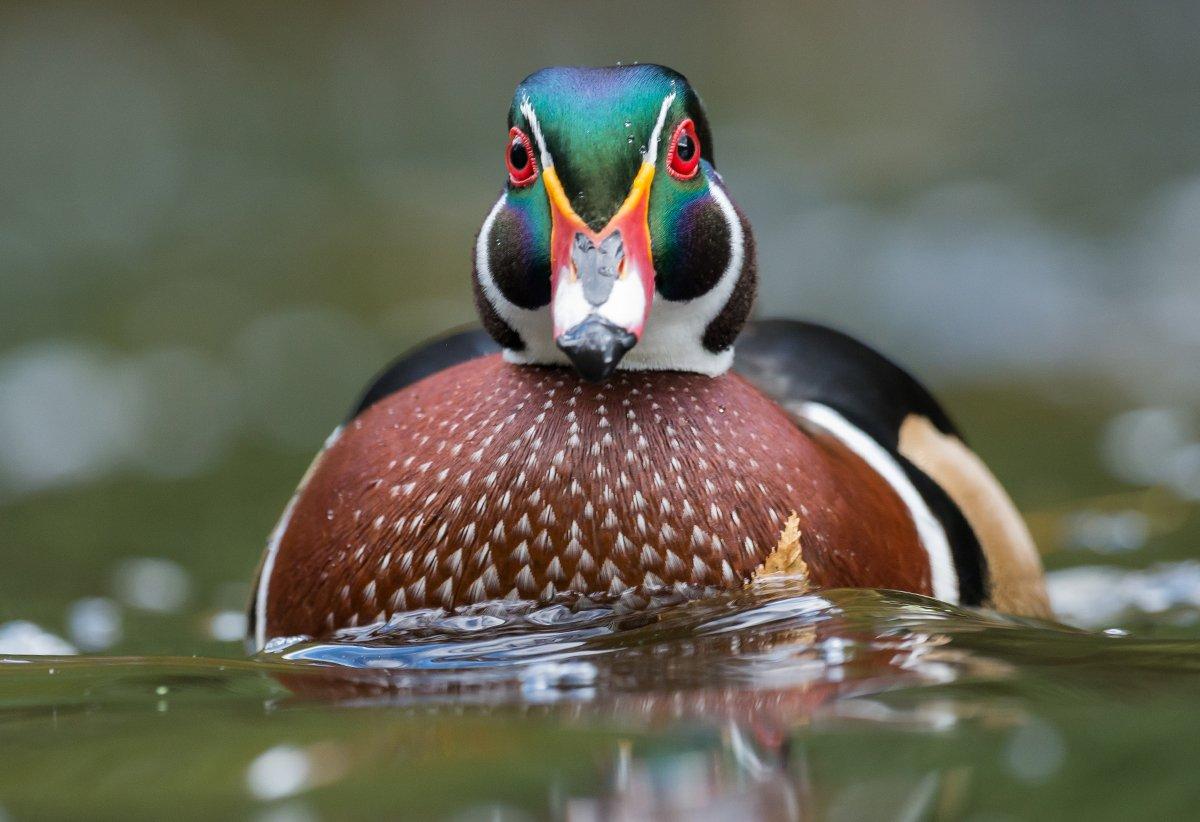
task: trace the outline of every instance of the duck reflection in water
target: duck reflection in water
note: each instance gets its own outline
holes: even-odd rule
[[[603,728],[615,734],[602,792],[568,800],[569,818],[673,818],[698,809],[733,818],[811,818],[809,812],[828,803],[812,776],[805,736],[823,729],[864,723],[895,729],[941,732],[977,710],[969,703],[925,701],[913,709],[888,704],[887,693],[912,686],[947,684],[960,679],[996,680],[1011,674],[1006,665],[957,650],[939,627],[964,613],[920,597],[851,590],[795,595],[796,578],[772,577],[746,591],[648,613],[578,612],[533,609],[497,624],[434,619],[401,635],[349,631],[332,642],[278,642],[263,658],[293,662],[293,671],[279,675],[297,702],[326,701],[345,707],[388,706],[418,717],[549,720],[557,727]],[[910,786],[889,782],[887,791],[912,791],[912,801],[932,801],[943,777],[921,773]],[[992,709],[990,722],[1014,723],[1022,718]],[[882,632],[868,615],[885,611],[893,615]],[[682,739],[670,747],[651,740]]]

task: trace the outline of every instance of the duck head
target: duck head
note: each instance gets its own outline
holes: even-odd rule
[[[734,342],[752,307],[755,288],[754,244],[747,222],[728,194],[714,164],[712,140],[702,103],[683,75],[659,65],[546,68],[526,78],[517,88],[509,114],[504,159],[508,182],[485,220],[475,243],[475,299],[485,327],[514,363],[571,364],[586,380],[601,381],[617,368],[689,371],[715,375],[730,368]]]

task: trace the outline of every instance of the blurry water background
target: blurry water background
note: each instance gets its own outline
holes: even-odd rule
[[[762,312],[828,321],[877,345],[928,381],[1029,517],[1051,573],[1053,598],[1068,623],[1176,639],[1200,636],[1200,367],[1200,8],[1194,4],[956,3],[714,4],[676,3],[65,4],[48,2],[0,4],[0,652],[23,648],[240,657],[243,605],[264,538],[314,451],[373,373],[410,344],[473,319],[469,288],[470,242],[502,183],[505,117],[514,85],[533,69],[555,63],[663,62],[687,74],[705,99],[713,125],[717,163],[759,237]]]

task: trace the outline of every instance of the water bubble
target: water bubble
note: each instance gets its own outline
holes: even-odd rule
[[[1079,512],[1069,517],[1065,524],[1067,544],[1071,547],[1089,550],[1105,554],[1126,552],[1136,550],[1144,546],[1150,534],[1150,520],[1143,512],[1131,510],[1110,512],[1088,510]]]
[[[1200,500],[1200,443],[1193,442],[1181,448],[1169,458],[1164,472],[1167,484],[1181,498],[1194,501]]]
[[[0,484],[19,492],[89,480],[131,465],[153,476],[186,476],[210,467],[223,454],[236,425],[233,378],[203,354],[182,348],[151,351],[135,357],[119,357],[102,348],[48,340],[0,358]],[[85,405],[74,400],[82,395],[90,399]]]
[[[162,613],[177,612],[186,602],[190,593],[190,578],[186,571],[176,562],[159,558],[137,558],[123,561],[118,566],[114,575],[113,585],[118,597],[128,605],[144,610]]]
[[[232,642],[244,639],[247,632],[247,623],[246,616],[242,611],[222,610],[211,616],[207,624],[208,634],[212,639],[223,642]]]
[[[308,785],[313,774],[312,764],[307,753],[298,747],[287,745],[280,745],[269,749],[261,754],[252,761],[247,769],[245,777],[246,785],[252,795],[261,800],[274,800],[289,796],[304,790]]]
[[[106,352],[64,342],[48,341],[11,352],[0,359],[0,489],[6,486],[15,491],[26,491],[87,480],[102,475],[118,466],[137,440],[137,430],[131,415],[143,398],[123,392],[116,384],[114,369]],[[88,397],[87,403],[80,402],[79,397]]]
[[[1110,421],[1103,436],[1102,449],[1108,470],[1119,479],[1134,484],[1152,485],[1163,481],[1165,472],[1175,454],[1192,440],[1189,417],[1179,409],[1148,407],[1122,413]]]
[[[1130,570],[1104,566],[1085,566],[1059,570],[1047,573],[1047,587],[1055,613],[1065,621],[1079,626],[1099,629],[1133,616],[1161,613],[1173,609],[1200,610],[1200,561],[1182,561],[1157,565],[1148,569]]]
[[[1036,720],[1016,728],[1007,742],[1004,755],[1009,770],[1019,779],[1026,782],[1043,782],[1060,769],[1066,757],[1066,748],[1061,732],[1047,723]]]
[[[77,649],[65,640],[49,632],[32,622],[23,619],[0,624],[0,654],[64,656],[78,653]]]
[[[122,634],[121,614],[119,607],[113,600],[103,597],[91,597],[78,600],[71,605],[67,614],[67,630],[73,642],[81,649],[87,651],[100,651],[108,649],[121,640]]]

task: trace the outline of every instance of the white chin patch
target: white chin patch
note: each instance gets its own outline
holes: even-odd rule
[[[646,310],[645,291],[639,271],[631,269],[615,281],[608,299],[598,307],[594,306],[585,298],[582,281],[572,275],[565,267],[560,273],[552,308],[555,333],[559,334],[577,325],[590,315],[595,314],[627,330],[632,331],[642,325]]]

